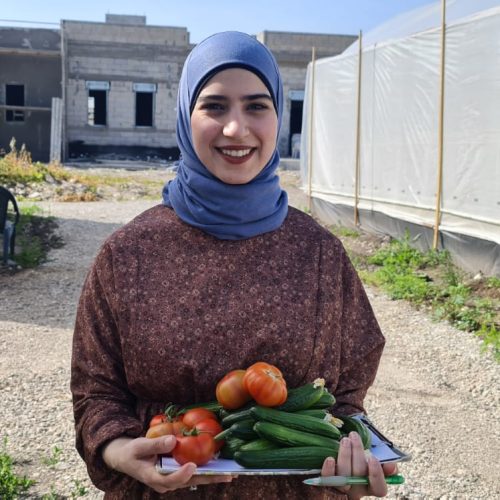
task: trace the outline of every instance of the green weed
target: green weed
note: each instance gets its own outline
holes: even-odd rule
[[[34,484],[33,480],[29,479],[25,476],[19,476],[14,473],[13,468],[14,463],[12,459],[8,454],[6,449],[7,445],[7,438],[5,438],[3,442],[3,446],[0,452],[0,498],[3,500],[13,500],[28,491],[30,487]]]
[[[50,467],[54,467],[56,465],[60,462],[62,452],[62,448],[58,447],[59,446],[54,446],[48,456],[42,458],[42,463]]]
[[[407,232],[402,240],[393,240],[387,245],[382,247],[373,255],[366,258],[366,262],[372,266],[369,270],[361,262],[358,254],[356,265],[361,279],[367,284],[380,287],[386,291],[393,300],[406,300],[418,306],[424,305],[431,309],[433,317],[438,320],[447,320],[458,329],[473,332],[481,338],[486,349],[491,349],[496,359],[500,360],[500,342],[498,310],[500,309],[500,302],[495,298],[484,298],[474,295],[475,291],[467,283],[465,273],[454,266],[448,253],[436,251],[421,252],[412,246],[414,243]],[[500,289],[500,278],[490,278],[485,281],[487,289]]]
[[[71,498],[73,499],[81,497],[86,496],[88,492],[88,490],[81,482],[81,481],[74,479],[76,480],[73,480],[74,487],[70,494],[71,494]]]
[[[55,231],[58,227],[54,217],[44,216],[41,208],[36,205],[21,205],[20,210],[21,216],[16,231],[16,245],[14,261],[23,268],[32,268],[37,266],[46,260],[50,249],[62,246],[62,241]]]

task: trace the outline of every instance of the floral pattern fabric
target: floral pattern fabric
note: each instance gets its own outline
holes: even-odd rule
[[[77,313],[73,345],[71,390],[73,394],[77,449],[85,461],[92,481],[111,499],[203,498],[212,499],[344,498],[333,490],[303,486],[301,477],[239,477],[230,484],[200,486],[195,493],[186,489],[159,495],[131,478],[109,469],[102,460],[101,451],[106,442],[123,435],[135,437],[144,435],[149,419],[169,402],[184,404],[214,400],[216,383],[230,370],[246,367],[260,360],[279,366],[291,388],[323,377],[336,398],[334,413],[340,415],[364,411],[363,400],[374,379],[384,344],[384,340],[366,295],[340,241],[306,214],[291,208],[285,221],[278,230],[248,239],[235,241],[219,240],[182,222],[169,207],[157,206],[143,213],[112,235],[101,248],[84,284]]]

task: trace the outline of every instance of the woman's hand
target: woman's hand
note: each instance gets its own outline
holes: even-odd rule
[[[232,481],[233,476],[222,475],[218,476],[193,476],[197,466],[193,463],[184,464],[178,471],[167,475],[160,474],[155,467],[158,455],[172,451],[176,444],[176,438],[172,436],[163,436],[155,439],[141,438],[118,438],[107,444],[103,451],[103,459],[110,468],[126,474],[143,483],[157,492],[162,493],[180,488],[193,487],[204,484]]]
[[[387,486],[385,482],[385,475],[394,475],[397,471],[397,465],[393,463],[381,465],[377,459],[372,456],[367,460],[360,436],[355,432],[351,432],[348,437],[342,438],[337,459],[327,458],[323,464],[321,476],[367,476],[369,479],[369,485],[362,485],[339,487],[337,489],[348,495],[349,499],[358,499],[364,496],[370,496],[384,497],[387,493]]]

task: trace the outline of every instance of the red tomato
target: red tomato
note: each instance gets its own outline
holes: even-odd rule
[[[165,422],[169,420],[165,414],[159,414],[154,416],[153,416],[150,422],[149,427],[153,427],[154,426]]]
[[[246,371],[241,369],[231,371],[224,376],[218,383],[216,387],[216,398],[220,405],[227,409],[237,409],[241,407],[246,403],[252,399],[252,397],[244,385],[243,380]]]
[[[194,428],[198,422],[209,419],[217,420],[216,414],[204,408],[194,408],[187,411],[182,417],[182,422],[190,429]]]
[[[155,438],[166,435],[181,435],[186,427],[182,421],[177,421],[173,422],[165,421],[167,422],[160,423],[149,428],[146,434],[146,438]]]
[[[257,362],[248,368],[243,379],[246,388],[256,402],[261,405],[270,407],[279,405],[285,402],[287,395],[287,390],[286,383],[280,370],[274,366],[264,362]]]
[[[214,437],[218,434],[223,431],[221,424],[217,421],[213,419],[207,419],[197,423],[195,428],[198,433],[208,433]],[[214,441],[215,445],[215,450],[216,452],[220,450],[224,444],[223,440]]]
[[[172,452],[173,458],[181,465],[190,462],[192,462],[199,466],[203,465],[210,461],[214,456],[215,452],[215,443],[211,434],[205,432],[195,435],[186,435],[177,437],[177,443]]]

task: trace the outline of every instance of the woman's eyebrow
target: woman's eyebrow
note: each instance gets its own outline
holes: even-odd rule
[[[198,101],[204,102],[205,101],[228,101],[229,99],[227,96],[215,94],[206,94],[204,95],[200,95]],[[251,101],[261,99],[266,99],[272,101],[271,95],[264,93],[245,95],[241,97],[241,100],[247,101]]]

